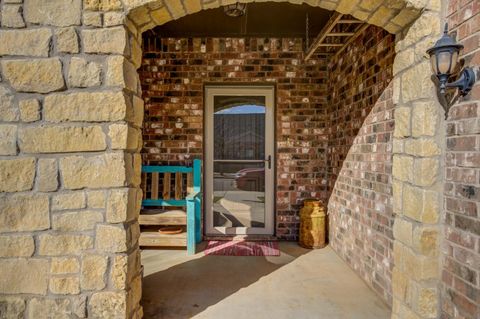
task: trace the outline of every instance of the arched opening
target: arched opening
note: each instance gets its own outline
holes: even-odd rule
[[[419,218],[403,217],[403,188],[419,184],[403,176],[404,162],[397,168],[398,161],[403,159],[403,151],[409,158],[412,153],[398,148],[398,144],[411,135],[410,113],[404,116],[402,106],[414,107],[416,100],[432,97],[432,91],[424,63],[418,56],[433,40],[438,31],[435,27],[439,25],[438,8],[433,4],[422,14],[413,4],[372,5],[369,9],[366,4],[327,3],[322,1],[318,5],[330,10],[334,9],[375,25],[379,25],[388,31],[396,34],[396,38],[372,26],[356,43],[357,49],[351,49],[343,56],[335,56],[320,62],[324,67],[317,70],[335,72],[337,76],[316,83],[325,83],[323,92],[315,92],[309,96],[325,95],[326,101],[330,102],[325,113],[330,113],[317,128],[310,127],[316,134],[317,148],[308,147],[317,155],[325,152],[311,167],[322,167],[324,172],[313,169],[318,180],[317,186],[299,184],[290,196],[288,186],[281,192],[282,184],[288,185],[293,175],[288,169],[276,174],[287,176],[285,183],[277,183],[277,193],[286,193],[284,203],[287,214],[307,196],[322,197],[328,204],[331,212],[330,231],[332,246],[366,282],[390,304],[394,304],[394,313],[408,309],[409,301],[391,285],[405,288],[405,282],[397,279],[408,277],[408,267],[400,258],[394,271],[394,261],[402,251],[409,250],[410,239],[404,238],[404,227],[422,233],[422,227],[417,224]],[[159,8],[154,5],[146,6],[132,10],[129,16],[133,22],[141,25],[136,29],[142,31],[202,9],[217,7],[188,2],[180,6],[169,3]],[[157,38],[164,52],[181,54],[190,50],[192,45],[186,40]],[[307,132],[303,127],[292,125],[292,119],[285,115],[277,115],[277,133],[288,126],[288,131]],[[409,82],[410,75],[422,77],[423,87],[415,93]],[[168,35],[168,29],[173,37],[178,36],[178,24],[170,23],[162,31]],[[425,291],[437,293],[436,288],[422,282],[423,278],[419,278],[420,286],[426,285]],[[285,160],[290,159],[302,151],[300,146],[298,151],[287,150]],[[197,50],[206,54],[208,44],[199,41]],[[241,77],[231,73],[231,78],[225,77],[222,81],[242,81]],[[285,93],[289,106],[295,104],[290,93]],[[232,39],[228,45],[238,49],[239,43]],[[305,113],[301,109],[299,122],[305,122]],[[289,145],[291,139],[287,137],[283,143],[277,140],[280,145]],[[277,235],[285,231],[278,228],[283,223],[277,222]],[[437,122],[436,109],[430,116]],[[349,58],[356,62],[353,67],[349,65]],[[304,146],[306,142],[299,139],[298,144]],[[436,311],[436,304],[431,306],[431,312]],[[201,98],[197,109],[202,109]],[[245,71],[242,67],[231,70]],[[359,80],[355,75],[366,76]],[[277,197],[277,205],[283,201]],[[439,262],[433,258],[429,263]],[[293,226],[294,235],[298,226]],[[151,18],[147,21],[147,10]],[[397,47],[393,53],[394,41]],[[411,311],[425,311],[417,308]]]
[[[426,63],[420,55],[439,32],[439,7],[431,2],[424,8],[400,1],[388,5],[321,1],[313,4],[343,13],[381,27],[396,34],[396,38],[384,31],[371,27],[360,43],[375,52],[355,51],[353,47],[342,57],[326,61],[327,69],[338,73],[338,77],[325,87],[331,102],[328,120],[313,129],[319,138],[325,130],[325,156],[316,163],[324,163],[325,173],[315,172],[322,182],[311,188],[312,183],[299,186],[284,198],[287,220],[297,225],[295,208],[306,195],[322,193],[332,213],[330,229],[332,244],[336,250],[369,285],[393,305],[393,317],[408,313],[426,316],[438,310],[438,282],[432,281],[438,274],[427,269],[438,260],[438,205],[440,198],[439,178],[438,165],[441,154],[429,154],[416,150],[414,145],[418,137],[428,137],[442,148],[441,136],[418,131],[419,116],[432,123],[435,131],[440,128],[436,105],[427,115],[418,105],[433,99],[433,92]],[[164,6],[153,3],[130,10],[130,29],[139,46],[141,32],[199,10],[220,6],[215,1],[211,6],[195,1],[187,1],[179,5],[168,1]],[[190,49],[189,43],[176,40],[160,40],[162,47],[167,47],[165,52],[172,53]],[[357,70],[368,70],[371,66],[374,72],[361,81],[349,77]],[[297,154],[308,153],[299,141],[298,149],[285,157],[285,161],[302,159]],[[427,251],[417,245],[428,239],[434,243]],[[348,66],[348,58],[362,60],[365,64]],[[420,206],[414,208],[409,202],[410,196],[416,196]],[[435,168],[425,173],[420,168],[431,163]],[[416,266],[422,268],[422,275],[411,273]],[[396,57],[393,63],[394,52],[389,50],[396,41]],[[326,126],[331,120],[342,120],[334,126]],[[370,54],[375,55],[375,61],[364,58]],[[298,122],[305,122],[305,114],[301,114]],[[361,94],[367,84],[370,93]],[[291,147],[288,137],[283,144]],[[419,301],[430,298],[427,304]],[[295,239],[295,225],[291,239]],[[425,205],[437,206],[430,210]],[[234,81],[237,75],[233,74],[230,80]],[[437,215],[429,220],[428,214]],[[291,179],[286,170],[286,180]],[[305,89],[309,95],[313,89]],[[372,38],[378,42],[371,44]],[[289,106],[296,102],[288,101]]]

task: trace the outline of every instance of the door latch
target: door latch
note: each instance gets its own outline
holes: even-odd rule
[[[267,159],[263,160],[266,162],[268,162],[268,169],[271,169],[271,155],[269,155]]]

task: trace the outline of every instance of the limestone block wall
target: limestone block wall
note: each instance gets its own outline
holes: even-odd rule
[[[394,266],[392,275],[393,301],[393,318],[437,318],[440,314],[439,293],[440,263],[439,248],[441,236],[441,225],[443,178],[442,166],[445,140],[445,132],[443,111],[436,99],[436,90],[430,78],[431,74],[430,63],[425,57],[425,50],[432,46],[440,36],[442,27],[439,19],[440,7],[431,7],[401,34],[397,34],[396,50],[397,54],[393,68],[394,79],[393,84],[393,102],[395,106],[395,124],[393,146],[393,206],[395,217],[393,232],[395,240],[393,245]]]
[[[305,62],[303,58],[303,39],[279,38],[202,38],[158,39],[155,48],[148,46],[154,43],[155,37],[144,36],[144,58],[140,72],[145,103],[144,146],[142,153],[144,163],[152,165],[191,165],[192,158],[203,158],[204,85],[210,83],[239,84],[269,83],[276,88],[276,126],[275,130],[277,187],[276,192],[276,234],[280,239],[294,240],[298,238],[299,219],[298,214],[304,199],[313,197],[327,199],[326,161],[327,147],[326,129],[328,122],[326,118],[327,96],[327,58],[315,57]]]
[[[447,120],[447,146],[445,166],[445,185],[444,200],[445,214],[444,219],[445,225],[442,252],[443,261],[442,272],[442,317],[447,318],[480,318],[480,217],[479,213],[480,191],[480,128],[479,123],[480,111],[480,84],[478,81],[470,95],[461,99],[452,107]],[[476,1],[448,1],[447,18],[452,32],[456,33],[457,40],[465,46],[462,57],[466,60],[466,64],[478,68],[480,64],[480,3]]]
[[[393,222],[394,224],[392,189],[392,152],[394,121],[394,106],[392,100],[393,63],[395,56],[395,37],[381,28],[371,26],[354,40],[343,53],[329,61],[329,70],[327,114],[328,147],[327,166],[329,189],[328,209],[330,226],[330,243],[337,253],[388,303],[392,304],[392,290],[391,281],[393,265]]]
[[[7,1],[1,2],[0,60],[0,318],[71,318],[121,318],[142,315],[138,304],[141,294],[140,262],[137,241],[140,232],[136,221],[141,197],[138,178],[141,161],[137,153],[141,144],[140,128],[143,116],[143,106],[136,72],[140,59],[135,57],[134,47],[124,26],[121,4],[112,4],[114,11],[104,14],[82,10],[82,0],[50,1],[39,0]]]

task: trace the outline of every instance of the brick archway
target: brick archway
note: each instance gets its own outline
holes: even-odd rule
[[[51,313],[57,311],[95,318],[139,318],[143,314],[140,306],[141,284],[138,242],[139,230],[137,222],[141,198],[139,189],[141,161],[139,156],[143,108],[137,70],[141,63],[141,34],[148,29],[198,11],[234,2],[230,0],[125,0],[84,0],[83,7],[80,0],[27,1],[23,13],[17,7],[2,11],[0,101],[0,133],[4,137],[0,144],[0,197],[0,228],[2,235],[3,254],[0,259],[0,293],[7,295],[2,301],[11,313]],[[438,316],[439,298],[439,238],[442,184],[441,164],[444,135],[441,109],[435,99],[429,64],[423,57],[425,51],[441,33],[441,0],[284,0],[294,4],[306,3],[353,16],[397,35],[397,54],[394,65],[393,96],[395,119],[393,174],[393,194],[396,217],[394,227],[393,318],[431,318]],[[23,273],[23,280],[11,281],[19,271]],[[64,210],[82,210],[83,214]]]

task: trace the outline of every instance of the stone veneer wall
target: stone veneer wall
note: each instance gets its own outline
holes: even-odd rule
[[[138,189],[141,164],[138,139],[143,112],[135,69],[141,64],[141,33],[156,26],[203,9],[218,7],[233,0],[82,0],[1,0],[0,52],[0,130],[2,137],[0,160],[0,237],[0,302],[8,317],[23,317],[26,312],[41,318],[50,314],[97,318],[140,318],[142,314],[137,239]],[[435,100],[428,62],[423,59],[423,52],[440,36],[441,0],[287,0],[293,3],[304,3],[347,14],[396,34],[397,39],[393,87],[395,118],[393,173],[393,190],[395,219],[394,244],[395,265],[392,276],[393,304],[392,318],[431,318],[437,316],[439,307],[438,240],[442,177],[435,168],[439,166],[441,155],[412,151],[413,144],[427,150],[430,142],[442,144],[443,139],[438,104]],[[73,229],[65,222],[52,222],[75,212],[78,201],[67,200],[69,195],[87,199],[80,212],[97,211],[103,218],[82,224],[90,214],[77,214],[79,218],[70,218]],[[66,206],[53,206],[63,200]],[[101,75],[97,81],[98,68]]]
[[[392,98],[393,61],[395,56],[395,37],[382,29],[371,25],[340,55],[329,62],[329,100],[327,109],[329,121],[327,125],[328,131],[328,175],[330,195],[328,205],[330,228],[330,241],[333,248],[387,303],[392,304],[392,289],[391,280],[393,265],[393,225],[394,219],[392,197],[392,148],[394,124],[394,109]]]
[[[140,258],[137,241],[139,234],[137,219],[141,198],[139,171],[141,163],[139,154],[143,108],[136,71],[141,57],[135,59],[135,52],[140,52],[139,42],[128,41],[122,10],[106,13],[83,11],[81,0],[51,1],[45,0],[7,1],[1,4],[0,58],[0,318],[7,318],[121,318],[141,315],[139,304],[141,293]]]
[[[443,281],[442,302],[442,318],[462,318],[469,319],[480,318],[480,171],[480,85],[478,81],[471,94],[454,105],[451,110],[447,122],[447,145],[445,179],[445,200],[444,204],[446,209],[443,251],[443,260],[442,277]],[[480,64],[480,2],[473,0],[463,1],[449,0],[447,10],[447,17],[451,31],[456,32],[458,41],[464,45],[463,57],[467,61],[466,65],[474,66],[479,76],[478,68]]]
[[[147,48],[156,38],[144,36],[144,58],[140,72],[145,103],[144,146],[142,153],[144,164],[191,164],[192,158],[201,158],[203,154],[203,114],[204,100],[203,91],[205,83],[270,83],[276,87],[276,121],[277,197],[276,208],[277,216],[276,233],[279,238],[293,240],[298,239],[299,209],[304,199],[314,197],[327,199],[325,170],[326,164],[326,122],[325,115],[327,96],[327,59],[313,58],[306,63],[303,60],[303,39],[225,38],[159,39],[155,51]]]
[[[440,4],[431,2],[432,7],[428,10],[407,29],[396,37],[396,56],[393,68],[393,93],[392,97],[395,108],[394,118],[395,122],[393,146],[392,186],[393,194],[393,207],[395,218],[393,230],[394,238],[393,248],[394,266],[392,275],[393,311],[392,318],[437,318],[440,313],[440,259],[439,248],[442,228],[441,221],[442,208],[443,176],[441,168],[444,159],[445,135],[443,112],[436,98],[436,89],[431,79],[431,64],[425,56],[426,50],[434,44],[441,35]]]

